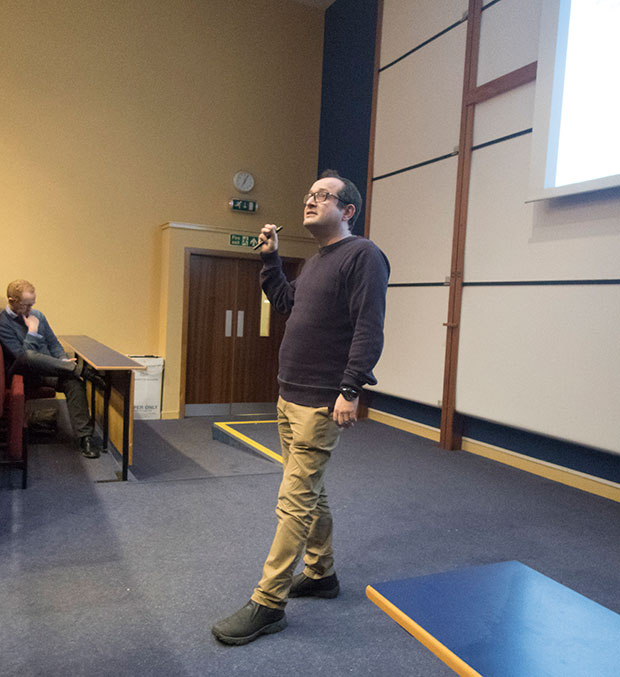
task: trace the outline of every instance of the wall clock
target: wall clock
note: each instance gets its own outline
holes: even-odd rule
[[[236,189],[243,193],[249,192],[253,189],[255,181],[253,176],[250,172],[246,171],[238,171],[233,178],[233,183]]]

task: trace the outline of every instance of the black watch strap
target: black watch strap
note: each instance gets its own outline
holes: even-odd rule
[[[339,390],[343,397],[348,401],[352,401],[359,397],[361,391],[358,389],[351,386],[340,386]]]

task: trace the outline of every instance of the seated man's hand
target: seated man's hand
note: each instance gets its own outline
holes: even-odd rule
[[[24,317],[24,321],[27,327],[29,332],[34,333],[38,333],[39,323],[39,319],[35,315],[31,314]]]

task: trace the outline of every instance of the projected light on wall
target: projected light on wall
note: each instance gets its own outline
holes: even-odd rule
[[[541,21],[541,32],[537,76],[532,152],[530,199],[538,199],[620,186],[620,89],[618,85],[620,65],[620,0],[544,0]]]

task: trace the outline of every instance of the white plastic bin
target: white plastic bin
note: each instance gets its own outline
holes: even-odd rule
[[[132,359],[146,367],[146,370],[135,370],[134,393],[134,419],[159,419],[161,415],[161,398],[164,358],[155,356],[143,355],[128,355]]]

